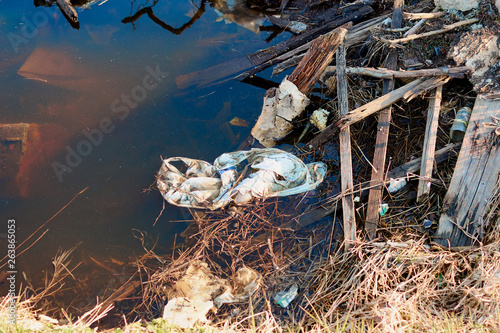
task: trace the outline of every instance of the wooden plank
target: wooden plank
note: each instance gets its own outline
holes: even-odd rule
[[[346,115],[340,118],[334,123],[330,125],[322,131],[308,143],[312,148],[316,149],[329,140],[338,133],[340,128],[351,125],[367,117],[368,116],[389,106],[401,99],[408,101],[423,93],[428,90],[433,89],[449,81],[450,78],[446,77],[429,77],[415,80],[362,106],[356,109],[351,111]]]
[[[483,218],[488,209],[487,202],[499,185],[500,165],[500,142],[498,122],[500,115],[500,100],[489,100],[479,95],[476,100],[459,156],[448,191],[444,199],[442,213],[434,240],[439,244],[448,247],[466,246],[481,240],[483,232],[488,226],[483,225]]]
[[[341,174],[341,192],[343,193],[342,202],[343,211],[344,245],[346,252],[351,247],[356,238],[356,231],[355,210],[352,191],[353,191],[352,159],[351,152],[350,128],[348,126],[340,130],[340,136],[339,134],[340,146]],[[337,51],[337,92],[340,115],[342,116],[347,114],[349,110],[348,105],[348,90],[346,74],[346,47],[342,44]]]
[[[420,178],[418,186],[417,198],[417,202],[420,202],[430,194],[430,180],[432,176],[435,150],[437,134],[439,115],[441,107],[442,91],[442,86],[438,86],[435,90],[434,96],[429,100],[429,104],[423,150],[420,172]]]
[[[371,189],[369,193],[366,217],[365,222],[365,231],[369,240],[373,240],[376,236],[376,230],[379,217],[379,208],[382,198],[383,190],[384,174],[389,133],[391,117],[391,107],[387,107],[380,112],[374,155],[372,172],[370,184]],[[401,28],[403,12],[403,0],[396,0],[394,3],[394,10],[391,27],[394,28]],[[387,68],[393,70],[397,70],[397,50],[391,50],[387,62]],[[383,86],[383,94],[386,94],[394,90],[394,79],[385,79]]]

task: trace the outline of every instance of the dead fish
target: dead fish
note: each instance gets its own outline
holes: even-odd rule
[[[248,127],[249,125],[249,123],[245,120],[238,117],[234,117],[230,122],[231,125],[235,126],[244,127]]]

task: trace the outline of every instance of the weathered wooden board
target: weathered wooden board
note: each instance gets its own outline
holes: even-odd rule
[[[348,250],[356,238],[356,231],[355,210],[352,191],[353,191],[353,184],[352,163],[351,148],[350,127],[346,127],[341,130],[339,134],[341,167],[341,190],[344,195],[342,198],[344,235],[345,249]],[[348,113],[348,87],[346,73],[346,47],[342,44],[337,51],[337,92],[340,115],[342,116]]]
[[[441,107],[442,90],[442,86],[438,86],[435,90],[434,96],[429,100],[429,104],[427,118],[422,160],[420,171],[420,178],[418,186],[417,201],[420,201],[426,197],[427,197],[430,192],[430,186],[428,186],[432,175],[437,134],[439,115]]]
[[[384,174],[389,134],[390,124],[392,116],[391,105],[380,112],[375,147],[372,172],[370,185],[371,187],[369,194],[365,225],[365,229],[368,239],[373,240],[376,236],[376,230],[379,217],[379,207],[382,199],[383,191]],[[394,10],[391,27],[394,28],[401,28],[402,24],[403,8],[404,3],[403,0],[396,0],[394,3]],[[396,50],[391,50],[387,62],[387,68],[391,70],[396,70],[397,66],[398,54]],[[394,90],[394,79],[385,79],[383,86],[383,94],[386,94]]]
[[[483,216],[488,211],[487,203],[489,199],[499,185],[500,165],[500,137],[496,134],[498,128],[498,122],[495,118],[500,118],[500,100],[488,100],[479,95],[476,100],[451,182],[443,203],[442,213],[434,240],[439,244],[448,247],[467,246],[477,240],[481,240],[484,230],[488,227],[483,224]]]

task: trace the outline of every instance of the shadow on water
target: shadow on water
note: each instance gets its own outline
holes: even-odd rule
[[[157,190],[147,191],[154,183],[161,157],[182,156],[213,161],[218,155],[236,148],[251,130],[243,124],[254,122],[259,115],[264,91],[249,85],[230,82],[202,89],[179,91],[174,81],[177,76],[227,61],[267,46],[263,35],[227,21],[227,15],[206,5],[215,6],[214,2],[203,0],[196,7],[189,1],[132,2],[132,7],[104,1],[92,2],[91,10],[76,9],[83,29],[71,30],[57,6],[36,7],[31,4],[0,2],[0,18],[4,23],[0,28],[0,89],[0,129],[12,124],[22,124],[19,136],[2,141],[0,181],[0,209],[3,220],[15,219],[18,244],[27,238],[81,191],[88,188],[30,239],[18,252],[33,245],[17,259],[18,283],[31,284],[36,288],[43,287],[47,271],[51,271],[51,260],[59,249],[69,249],[80,243],[72,255],[73,264],[81,263],[74,273],[75,279],[57,301],[59,307],[70,306],[75,312],[113,290],[131,275],[129,263],[145,252],[135,230],[140,230],[149,248],[155,244],[155,253],[170,253],[176,235],[186,228],[186,214],[179,208],[167,205],[157,223],[153,225],[163,207],[163,201]],[[15,173],[6,174],[4,165],[10,165]],[[7,249],[6,239],[0,237],[0,247]],[[16,158],[10,152],[16,149],[20,150]]]

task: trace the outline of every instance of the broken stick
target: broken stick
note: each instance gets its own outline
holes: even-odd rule
[[[420,174],[421,177],[418,185],[417,202],[421,202],[430,192],[430,180],[432,176],[436,141],[439,116],[442,96],[442,85],[436,88],[434,96],[430,99],[427,117],[426,129],[424,139],[424,143]]]
[[[404,17],[411,20],[422,19],[429,19],[438,18],[443,16],[446,15],[446,12],[442,11],[444,12],[421,13],[410,13],[406,12],[404,13]]]
[[[459,78],[463,78],[467,73],[473,69],[471,66],[461,66],[459,67],[446,67],[408,71],[399,71],[382,68],[356,67],[347,68],[347,74],[356,75],[363,75],[370,76],[382,79],[403,78],[408,78],[427,77],[432,76],[447,75],[451,77]]]
[[[355,241],[356,233],[355,211],[352,190],[353,192],[352,158],[351,151],[350,128],[347,126],[341,130],[339,135],[340,143],[341,175],[341,192],[345,194],[342,198],[344,235],[344,241],[345,251],[349,250],[351,243]],[[342,116],[348,114],[348,90],[345,70],[346,66],[346,47],[342,44],[337,51],[337,91],[340,114]]]
[[[365,222],[365,228],[366,234],[369,240],[373,240],[376,236],[376,232],[379,216],[379,207],[382,200],[384,176],[385,164],[391,118],[391,105],[381,111],[378,124],[373,163],[370,186],[371,188],[369,194],[367,210]],[[391,28],[401,28],[402,20],[403,0],[396,0],[394,3],[394,10]],[[397,53],[394,49],[389,51],[390,53],[388,57],[387,66],[390,70],[397,70]],[[383,95],[393,91],[395,82],[393,78],[389,80],[384,80],[383,89]]]
[[[407,37],[398,39],[390,40],[379,36],[380,41],[394,45],[398,43],[404,43],[413,40],[427,37],[447,32],[458,27],[475,23],[479,21],[477,18],[460,21],[450,25],[446,25],[441,29],[424,33],[423,34],[411,35]]]

